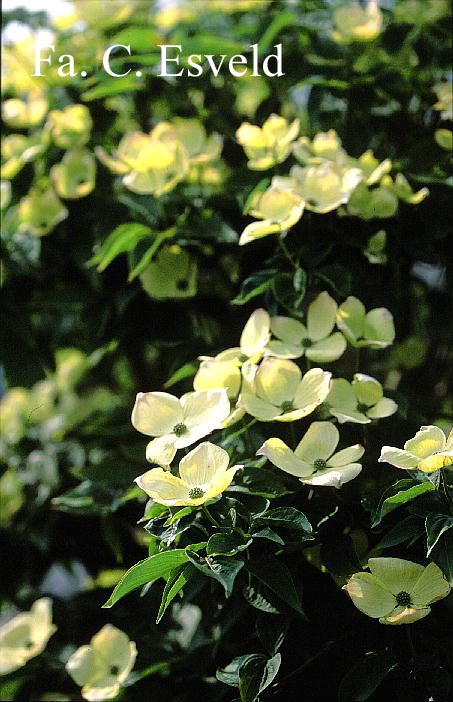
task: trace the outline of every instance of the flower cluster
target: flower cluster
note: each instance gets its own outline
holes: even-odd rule
[[[393,179],[390,173],[393,165],[389,159],[379,162],[371,151],[366,151],[358,158],[351,157],[342,146],[340,138],[334,130],[318,133],[311,141],[307,136],[298,137],[299,125],[296,119],[291,125],[277,115],[273,115],[260,127],[243,123],[235,135],[249,158],[249,168],[262,170],[267,169],[287,159],[291,153],[301,165],[293,165],[286,176],[274,175],[267,190],[256,189],[248,199],[245,213],[253,216],[257,220],[246,226],[239,241],[240,246],[273,233],[283,235],[299,222],[305,210],[320,214],[326,214],[338,209],[340,215],[351,215],[366,219],[393,217],[397,213],[399,200],[414,205],[419,203],[429,194],[426,187],[414,193],[406,178],[399,172]],[[348,14],[350,8],[340,8],[339,12]],[[364,10],[358,4],[356,10],[360,13],[369,12]]]

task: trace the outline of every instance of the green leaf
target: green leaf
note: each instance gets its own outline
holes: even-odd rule
[[[192,564],[201,572],[205,575],[218,581],[224,587],[226,598],[231,595],[236,577],[244,565],[244,561],[229,557],[217,557],[207,556],[205,559],[187,548],[187,555]]]
[[[266,527],[252,534],[253,539],[265,539],[276,543],[280,545],[284,545],[284,540],[275,532],[271,528]]]
[[[247,570],[259,580],[282,600],[300,614],[304,616],[304,614],[298,593],[295,588],[291,573],[285,564],[275,557],[272,556],[248,561],[246,565]]]
[[[404,479],[391,486],[384,492],[374,515],[372,527],[377,526],[388,513],[401,506],[428,492],[435,491],[434,485],[428,481],[421,483],[417,483],[410,479]]]
[[[239,670],[242,665],[256,654],[246,654],[234,658],[228,665],[223,668],[218,668],[216,672],[216,677],[220,682],[233,687],[239,687]]]
[[[312,531],[312,527],[306,516],[300,511],[293,507],[282,507],[269,510],[264,515],[256,517],[253,521],[253,525],[267,525],[273,528],[284,528],[290,530],[300,531],[307,535],[311,538]]]
[[[265,293],[271,287],[273,279],[277,272],[277,269],[266,269],[254,273],[243,281],[239,294],[233,299],[231,304],[237,305],[241,305],[245,304],[254,298]]]
[[[302,274],[295,272],[298,274],[286,273],[281,273],[274,277],[272,283],[272,290],[275,300],[291,314],[300,317],[302,314],[300,310],[300,306],[305,296],[305,286]],[[298,288],[294,285],[297,284]]]
[[[339,702],[364,702],[369,699],[388,674],[398,666],[398,662],[392,653],[385,651],[379,652],[372,652],[366,655],[365,658],[353,666],[348,672],[340,683],[339,692]]]
[[[172,227],[162,232],[154,232],[140,241],[137,246],[133,250],[129,252],[128,263],[130,271],[128,277],[128,283],[133,280],[145,270],[152,261],[165,241],[172,238],[176,229]]]
[[[281,655],[278,653],[269,659],[260,654],[256,654],[250,657],[243,663],[239,669],[239,687],[241,702],[254,702],[258,697],[272,682],[277,674],[281,664]]]
[[[284,482],[275,472],[263,468],[247,467],[242,474],[242,484],[250,492],[254,494],[269,498],[278,497],[288,493]],[[240,491],[241,487],[238,485],[234,485],[235,491]]]
[[[175,371],[172,374],[168,380],[164,384],[164,388],[168,389],[176,384],[181,381],[192,377],[197,373],[198,363],[186,363]]]
[[[245,587],[242,594],[246,600],[251,606],[260,611],[269,614],[280,614],[280,604],[276,595],[267,587],[257,579],[252,577],[250,584]]]
[[[329,285],[333,291],[335,293],[341,297],[345,297],[351,294],[353,280],[353,276],[351,271],[340,264],[334,263],[320,269],[316,274],[319,278]]]
[[[423,519],[416,515],[408,515],[407,517],[397,524],[385,534],[373,550],[377,551],[395,546],[410,540],[412,544],[424,531]]]
[[[185,549],[175,549],[156,554],[139,562],[130,568],[123,577],[113,591],[109,599],[103,606],[103,608],[110,608],[117,602],[126,595],[145,584],[151,583],[160,578],[167,578],[172,570],[185,563],[188,559]]]
[[[88,261],[88,265],[97,265],[97,270],[100,272],[104,271],[111,262],[119,255],[125,253],[132,251],[140,240],[151,233],[150,227],[136,222],[120,224],[107,238],[100,247],[99,251]]]
[[[431,550],[431,558],[439,567],[443,572],[449,584],[453,587],[453,531],[450,529],[446,529],[439,537],[436,543]]]
[[[94,87],[81,94],[81,99],[85,102],[96,100],[119,94],[123,94],[129,91],[134,91],[143,90],[145,87],[145,83],[137,78],[132,72],[130,75],[119,78],[110,78],[104,80]]]
[[[453,528],[453,517],[438,513],[431,513],[426,518],[425,525],[427,537],[427,558],[441,538],[449,529]]]
[[[187,583],[194,575],[196,571],[190,563],[189,565],[182,565],[172,571],[171,572],[163,591],[161,602],[156,620],[156,624],[158,624],[162,618],[167,608],[179,592],[184,588]]]
[[[244,542],[244,538],[236,532],[232,532],[228,533],[224,532],[219,532],[211,536],[208,541],[206,551],[209,556],[215,556],[222,555],[231,556],[248,548],[252,542],[251,538]]]
[[[275,655],[282,645],[289,629],[289,618],[277,615],[269,616],[261,614],[257,617],[256,628],[257,634],[263,647],[267,652],[271,656]]]

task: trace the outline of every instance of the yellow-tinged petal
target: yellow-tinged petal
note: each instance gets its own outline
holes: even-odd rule
[[[238,243],[241,246],[246,244],[274,233],[280,233],[282,230],[280,224],[277,224],[268,219],[264,219],[266,220],[253,222],[246,226],[241,235]]]
[[[354,343],[363,336],[363,331],[365,319],[365,308],[362,302],[357,297],[349,296],[338,308],[336,318],[337,327],[343,332],[350,343]]]
[[[105,674],[105,663],[96,653],[91,645],[83,645],[74,652],[66,663],[66,670],[77,685],[81,687]]]
[[[346,410],[354,410],[357,405],[357,399],[350,383],[345,378],[332,379],[330,391],[326,400],[330,407]]]
[[[177,437],[173,434],[168,434],[154,439],[147,444],[146,451],[146,460],[151,463],[154,463],[161,466],[169,466],[173,460],[177,450]]]
[[[359,460],[363,455],[365,450],[364,447],[359,444],[354,445],[343,449],[331,456],[331,458],[327,460],[327,464],[329,467],[333,467],[337,468],[346,466],[348,464],[353,463]]]
[[[185,483],[192,487],[198,487],[206,491],[216,474],[219,478],[219,472],[226,472],[229,462],[229,455],[225,450],[209,442],[203,442],[180,460],[179,469],[180,476]]]
[[[324,291],[318,295],[316,299],[309,305],[307,313],[307,326],[309,338],[313,341],[319,341],[326,338],[332,331],[334,327],[337,309],[337,305],[328,292]]]
[[[268,357],[262,361],[256,374],[255,381],[256,392],[259,397],[277,406],[281,406],[283,403],[292,401],[301,382],[301,372],[298,366],[290,360]],[[300,408],[296,404],[295,408]]]
[[[182,422],[190,429],[192,434],[197,433],[199,439],[216,429],[220,427],[223,421],[229,415],[230,409],[230,404],[226,388],[220,388],[211,390],[190,392],[182,396],[180,401],[183,412],[183,417]],[[184,435],[180,438],[184,439]]]
[[[398,410],[398,406],[396,402],[390,398],[382,397],[374,406],[367,410],[367,416],[371,419],[375,419],[384,418],[392,415]]]
[[[383,624],[393,625],[408,624],[413,623],[423,618],[429,614],[431,610],[429,607],[418,609],[411,607],[401,608],[402,611],[399,611],[400,607],[391,615],[379,619],[379,622]]]
[[[309,463],[300,459],[281,439],[275,438],[271,438],[266,441],[257,452],[257,455],[261,455],[267,457],[269,461],[282,470],[296,477],[305,477],[310,475],[314,471],[313,466]]]
[[[145,393],[141,392],[137,394],[135,404],[132,413],[131,421],[135,429],[149,436],[160,436],[171,433],[175,425],[183,422],[183,412],[179,400],[168,393],[160,392],[151,392]]]
[[[118,682],[124,681],[134,666],[137,650],[134,642],[130,641],[126,634],[111,624],[106,624],[91,640],[91,644],[98,656],[106,662],[106,674],[114,666],[117,671],[115,675]]]
[[[324,371],[320,368],[313,368],[304,375],[297,389],[294,399],[294,405],[296,409],[309,408],[315,408],[323,402],[329,394],[331,379],[331,373]]]
[[[262,354],[270,338],[270,318],[268,312],[261,308],[254,311],[245,325],[240,340],[240,346],[242,353],[249,357],[255,356],[257,354]]]
[[[419,461],[419,458],[405,450],[394,447],[385,446],[382,447],[380,456],[377,462],[385,462],[398,468],[409,470],[415,469]]]
[[[213,477],[211,484],[204,496],[204,502],[223,493],[230,485],[237,470],[238,470],[244,467],[241,465],[236,465],[225,471],[222,469],[217,472]]]
[[[327,338],[315,343],[305,351],[306,357],[315,362],[322,363],[332,362],[340,358],[346,349],[347,344],[345,338],[341,332],[336,332]]]
[[[154,468],[135,479],[138,486],[147,494],[158,503],[170,506],[192,504],[193,502],[189,497],[189,488],[184,481],[161,468]]]
[[[287,344],[295,345],[296,346],[301,344],[303,340],[308,336],[307,328],[300,321],[284,316],[275,316],[271,318],[271,330],[274,336]]]
[[[445,467],[452,466],[453,464],[453,451],[446,452],[441,452],[428,457],[419,462],[417,468],[422,471],[426,473],[430,473]]]
[[[372,342],[376,342],[379,347],[387,346],[393,343],[395,336],[395,331],[393,317],[389,310],[385,308],[377,308],[368,312],[365,317],[364,323],[363,336],[369,341],[369,345],[372,346]]]
[[[242,392],[238,398],[237,407],[243,409],[252,416],[262,421],[271,421],[277,418],[281,413],[281,409],[273,404],[249,392]]]
[[[422,459],[444,450],[446,442],[445,436],[442,430],[438,427],[433,425],[423,426],[421,428],[412,439],[408,440],[404,445],[405,450]]]
[[[106,677],[84,686],[81,692],[83,698],[90,702],[101,702],[104,700],[110,700],[116,698],[120,690],[120,685],[115,677],[115,676],[110,675]]]
[[[339,488],[344,484],[358,476],[362,469],[361,463],[351,463],[337,468],[327,468],[322,470],[316,471],[313,475],[308,478],[301,479],[302,483],[318,486],[325,486]]]
[[[330,422],[313,422],[299,443],[295,450],[295,455],[300,459],[311,465],[317,459],[327,460],[333,453],[339,441],[339,432],[335,425]]]
[[[424,607],[445,597],[449,594],[451,588],[440,568],[436,564],[432,562],[425,569],[411,590],[411,599],[414,606],[419,607]]]
[[[385,588],[395,596],[401,592],[406,592],[410,594],[418,580],[425,570],[424,566],[404,559],[388,557],[381,557],[379,558],[370,558],[369,563],[370,571],[379,581]]]
[[[212,389],[226,388],[230,399],[235,398],[240,390],[241,384],[241,371],[236,361],[203,360],[195,376],[193,385],[196,391],[204,391]]]
[[[364,613],[373,618],[378,618],[390,615],[396,606],[396,602],[395,598],[386,588],[382,586],[377,578],[370,573],[362,572],[355,574],[350,578],[345,587],[355,606]]]
[[[375,405],[383,396],[383,389],[381,384],[373,377],[360,373],[356,373],[352,382],[352,387],[359,403],[362,403],[368,406]]]

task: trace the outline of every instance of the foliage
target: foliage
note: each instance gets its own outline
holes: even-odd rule
[[[449,80],[449,7],[445,0],[371,0],[367,3],[318,0],[185,0],[165,5],[139,0],[74,0],[68,16],[52,18],[22,9],[4,14],[6,27],[19,19],[32,29],[52,27],[55,58],[34,78],[34,34],[16,43],[6,41],[3,53],[2,237],[3,273],[1,476],[3,565],[0,693],[2,699],[155,699],[165,702],[288,699],[447,702],[453,688],[451,642],[453,567],[453,469],[450,336],[452,303],[446,211],[451,195],[451,84]],[[160,44],[183,45],[185,54],[251,55],[251,45],[259,44],[260,61],[282,43],[284,75],[278,77],[203,73],[200,77],[159,77]],[[111,68],[129,75],[115,79],[100,68],[106,47],[131,44],[131,54],[112,52]],[[61,76],[57,56],[74,55],[77,75]]]

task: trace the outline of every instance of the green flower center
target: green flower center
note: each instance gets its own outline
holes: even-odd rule
[[[173,427],[173,431],[176,436],[179,437],[187,433],[188,431],[186,425],[182,423],[178,423]]]
[[[284,401],[281,405],[281,409],[283,413],[289,412],[293,410],[294,408],[293,402],[291,401]]]
[[[308,337],[303,339],[301,343],[304,348],[310,348],[313,344],[312,340]]]
[[[189,498],[192,499],[199,499],[203,497],[205,493],[206,492],[199,487],[194,487],[190,489],[189,494]]]
[[[28,649],[32,648],[33,644],[33,642],[29,640],[30,641],[27,641],[24,645],[25,648]]]
[[[358,412],[363,413],[361,414],[366,414],[369,408],[369,406],[364,403],[358,403],[357,408]]]
[[[411,605],[411,594],[405,591],[401,591],[395,596],[396,598],[397,604],[400,606],[407,606]]]
[[[327,464],[326,460],[319,458],[318,458],[314,460],[313,465],[316,471],[318,471],[323,470],[327,468]]]
[[[119,672],[119,667],[115,665],[110,667],[110,675],[115,676],[117,676]]]

